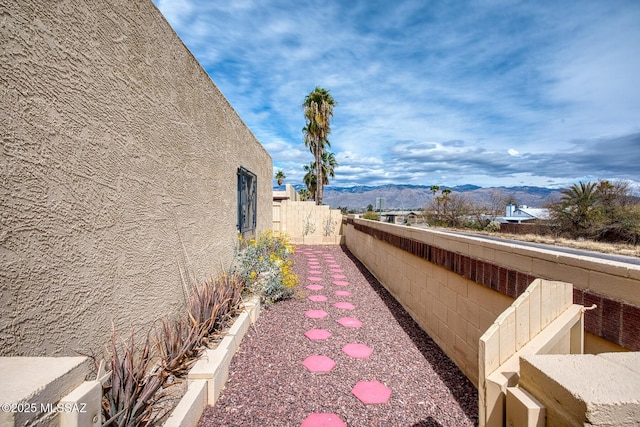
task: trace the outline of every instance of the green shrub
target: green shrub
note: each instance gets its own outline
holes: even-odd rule
[[[500,229],[501,227],[499,222],[494,220],[494,221],[489,222],[485,228],[485,230],[491,232],[495,232],[500,231]]]
[[[366,211],[362,216],[363,219],[374,220],[379,220],[379,214],[373,211]]]
[[[292,263],[289,258],[295,249],[284,234],[266,230],[256,239],[246,240],[240,237],[236,252],[236,261],[238,273],[246,282],[250,292],[260,295],[263,302],[268,304],[291,297],[294,289],[299,284],[299,279],[291,270]]]

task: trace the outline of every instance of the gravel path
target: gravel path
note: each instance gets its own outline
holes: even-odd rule
[[[312,413],[333,413],[348,426],[477,426],[477,391],[472,384],[365,268],[342,246],[299,246],[294,255],[294,270],[300,277],[299,290],[294,298],[263,310],[256,324],[245,337],[231,365],[229,379],[216,405],[206,409],[198,426],[301,426]],[[387,403],[365,405],[351,391],[359,381],[378,381],[392,390]],[[311,355],[324,355],[336,363],[330,372],[310,372],[302,362]],[[343,346],[350,344],[364,344],[373,351],[368,358],[352,358],[343,351]],[[328,330],[332,336],[323,340],[310,340],[304,333],[314,329]],[[343,317],[357,318],[363,324],[358,328],[346,328],[336,321]],[[324,310],[328,316],[318,319],[305,316],[308,310]],[[354,307],[338,308],[333,305],[338,302],[350,302]],[[335,291],[350,292],[350,296],[336,296]],[[307,298],[313,295],[326,296],[327,302],[317,297]],[[316,285],[316,290],[307,289],[307,285]]]

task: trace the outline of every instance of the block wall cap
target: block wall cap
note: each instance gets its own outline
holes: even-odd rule
[[[78,375],[75,370],[87,361],[87,357],[0,357],[0,376],[3,383],[11,387],[0,387],[0,402],[5,403],[19,402],[32,396],[34,392],[44,389],[47,385],[60,378],[70,375]],[[77,385],[84,381],[84,373],[80,374]]]
[[[595,425],[622,425],[629,420],[640,420],[640,375],[636,366],[640,366],[640,352],[622,353],[623,357],[610,354],[592,355],[588,354],[576,355],[536,355],[522,356],[521,371],[523,376],[535,376],[538,384],[548,384],[547,390],[561,389],[568,392],[573,402],[561,402],[563,406],[575,406],[586,407],[586,420]],[[629,365],[635,368],[630,369]]]

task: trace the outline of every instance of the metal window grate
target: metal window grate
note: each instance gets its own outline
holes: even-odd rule
[[[257,219],[257,176],[245,168],[239,167],[237,173],[238,203],[238,228],[240,233],[256,229]]]

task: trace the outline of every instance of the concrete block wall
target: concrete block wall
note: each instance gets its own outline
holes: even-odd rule
[[[282,200],[284,201],[273,201],[273,229],[287,234],[290,238],[292,243],[301,244],[340,244],[342,237],[343,216],[340,210],[336,209],[331,209],[328,205],[318,206],[312,201],[304,201]]]
[[[207,279],[231,262],[237,233],[237,168],[243,166],[258,176],[257,230],[266,230],[272,226],[272,159],[150,0],[135,0],[34,2],[29,0],[0,1],[0,72],[3,88],[0,92],[0,128],[2,132],[0,163],[0,209],[2,220],[0,250],[0,356],[51,356],[76,355],[75,351],[100,353],[110,336],[111,323],[124,334],[133,326],[148,329],[154,320],[183,309],[183,278]]]
[[[434,340],[476,386],[478,385],[478,348],[480,336],[513,301],[509,297],[489,288],[485,287],[462,275],[452,272],[445,267],[431,262],[399,247],[382,241],[370,234],[355,230],[354,226],[349,224],[346,228],[346,244],[350,251],[364,264],[404,307],[414,319]],[[432,255],[443,262],[446,256],[445,251],[437,251]],[[399,231],[413,233],[410,227],[395,226]],[[401,239],[394,239],[395,243],[400,243]],[[449,262],[460,261],[453,258]]]
[[[530,283],[537,278],[566,282],[574,284],[574,302],[581,305],[580,295],[599,298],[601,309],[585,312],[585,329],[593,334],[585,336],[585,352],[640,350],[640,333],[634,333],[640,326],[636,316],[640,306],[640,267],[624,265],[610,261],[589,259],[482,239],[359,219],[348,218],[345,227],[346,245],[392,293],[415,319],[477,385],[478,338]],[[615,333],[612,341],[604,339],[602,329],[611,328]],[[602,328],[603,318],[612,317],[619,320]],[[589,327],[590,320],[597,327]]]

